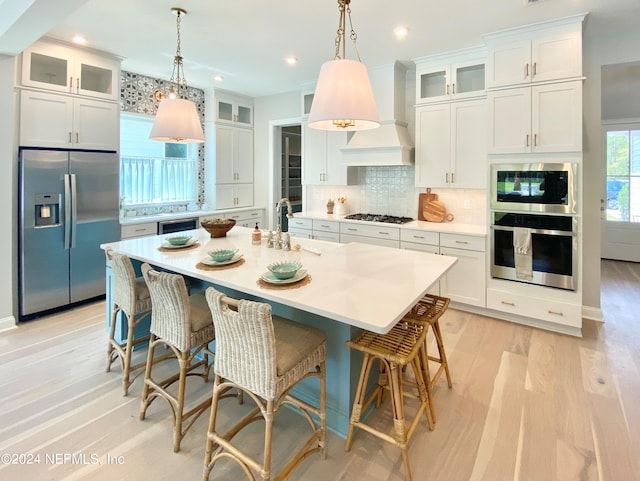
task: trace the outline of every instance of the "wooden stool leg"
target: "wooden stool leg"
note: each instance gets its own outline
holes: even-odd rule
[[[214,384],[210,418],[207,432],[203,476],[203,481],[208,481],[209,475],[212,468],[211,461],[213,450],[218,446],[214,445],[213,434],[215,430],[218,402],[219,404],[219,389],[218,387],[222,380],[220,376],[216,375],[214,379]]]
[[[366,390],[365,388],[371,366],[373,359],[370,354],[364,353],[362,368],[355,396],[346,442],[345,447],[345,451],[350,451],[355,424],[360,421],[362,408],[365,398]]]
[[[452,388],[452,383],[451,376],[447,359],[444,347],[443,340],[438,319],[432,326],[432,327],[436,340],[439,352],[440,361],[442,366],[444,366],[446,376],[449,389]]]
[[[182,425],[184,410],[185,391],[187,375],[189,364],[189,352],[180,352],[181,355],[179,359],[179,368],[178,391],[177,403],[175,412],[174,441],[174,452],[179,452],[181,441],[183,436]]]
[[[320,436],[318,442],[321,452],[320,450],[321,459],[326,459],[326,362],[324,361],[319,365],[320,379],[320,406],[319,404],[320,412],[319,416],[320,432]]]
[[[428,362],[429,362],[429,358],[427,348],[427,342],[425,338],[425,341],[421,347],[418,354],[419,359],[422,365],[422,376],[426,385],[427,400],[428,400],[430,415],[431,413],[430,419],[429,426],[431,430],[433,430],[436,419],[432,393],[432,384],[433,384],[431,380]]]
[[[113,344],[115,341],[115,324],[119,308],[114,303],[112,310],[111,320],[110,327],[108,345],[107,359],[106,366],[106,372],[110,372],[111,366],[114,360],[112,356],[113,356],[114,347]]]
[[[141,421],[145,419],[146,410],[148,406],[149,390],[150,390],[149,381],[151,378],[152,364],[153,366],[156,337],[154,334],[150,334],[149,345],[148,350],[147,361],[145,369],[145,376],[143,386],[143,391],[141,399],[141,405],[139,417]]]
[[[274,412],[274,400],[268,400],[266,404],[266,412],[262,412],[265,419],[265,428],[264,451],[263,463],[261,476],[263,481],[270,481],[271,477],[271,465],[272,443],[273,424]]]
[[[124,350],[125,352],[125,356],[123,370],[123,396],[128,396],[128,390],[131,384],[130,379],[131,360],[133,343],[134,336],[135,316],[133,316],[133,319],[129,319],[129,315],[127,319],[128,329],[126,345]]]
[[[421,357],[419,353],[411,362],[411,364],[414,374],[419,397],[421,404],[424,408],[426,419],[430,430],[434,430],[434,424],[430,405],[431,401],[427,383],[423,371]]]
[[[403,462],[407,481],[411,481],[412,478],[407,449],[407,434],[404,415],[403,388],[402,383],[402,371],[396,363],[389,363],[389,376],[391,392],[391,397],[394,420],[394,425],[396,442],[401,449]]]

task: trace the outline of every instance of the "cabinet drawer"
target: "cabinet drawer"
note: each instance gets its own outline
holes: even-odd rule
[[[540,298],[532,297],[527,295],[507,292],[494,289],[487,289],[487,308],[495,310],[563,325],[574,327],[581,327],[582,323],[581,314],[581,306],[577,304],[572,304]]]
[[[445,233],[440,233],[440,247],[450,247],[460,249],[470,250],[484,252],[485,250],[485,237],[470,236],[466,235]]]
[[[340,233],[340,223],[337,221],[333,221],[321,220],[313,219],[313,228],[314,232],[317,231],[327,232]]]
[[[313,234],[311,229],[305,229],[301,228],[293,227],[289,225],[288,231],[291,236],[304,239],[305,238],[309,239],[313,238]],[[294,243],[296,242],[291,242]]]
[[[129,224],[121,226],[121,238],[123,239],[146,236],[155,235],[157,234],[157,223],[153,222],[154,223]]]
[[[400,239],[399,228],[374,225],[363,225],[352,223],[348,223],[340,222],[340,234],[346,234],[351,235],[372,237],[382,239],[387,239],[396,241],[398,243]]]
[[[400,248],[410,250],[425,252],[437,255],[440,253],[438,245],[424,244],[420,243],[410,242],[401,241]]]
[[[340,243],[346,244],[347,243],[356,242],[366,244],[377,245],[387,247],[399,248],[399,241],[391,239],[376,237],[346,234],[340,233]]]
[[[231,218],[237,221],[245,221],[255,219],[256,221],[261,220],[262,216],[262,212],[261,208],[256,210],[226,213],[224,216],[226,218]]]
[[[439,246],[440,240],[440,234],[437,232],[420,230],[408,229],[400,229],[400,240],[403,242],[407,242],[437,246]]]
[[[313,226],[312,219],[306,218],[301,218],[295,217],[291,219],[288,219],[288,223],[289,229],[294,228],[305,229],[312,230]]]
[[[337,233],[332,233],[320,231],[316,231],[314,230],[313,234],[313,238],[319,240],[338,243],[340,242],[340,235]]]

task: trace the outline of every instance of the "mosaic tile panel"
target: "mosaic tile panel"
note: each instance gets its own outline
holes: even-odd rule
[[[120,97],[121,111],[146,115],[155,116],[159,102],[154,96],[157,91],[166,91],[169,85],[169,81],[121,70],[121,88]],[[197,178],[197,199],[198,203],[204,202],[204,143],[200,143],[198,149]],[[202,125],[204,125],[205,117],[205,94],[203,90],[187,86],[187,98],[195,103]],[[184,204],[155,207],[146,207],[140,215],[146,215],[164,212],[177,212],[186,210],[188,205]]]

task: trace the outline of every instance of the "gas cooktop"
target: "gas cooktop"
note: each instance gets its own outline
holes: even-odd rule
[[[398,224],[402,224],[413,221],[415,219],[408,217],[403,217],[387,215],[371,214],[357,213],[355,214],[346,215],[344,219],[354,220],[358,220],[376,222],[382,222]]]

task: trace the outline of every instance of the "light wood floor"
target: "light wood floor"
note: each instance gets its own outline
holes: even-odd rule
[[[441,321],[454,380],[453,389],[449,390],[443,381],[435,390],[436,428],[431,432],[422,424],[409,447],[414,480],[640,480],[640,264],[602,261],[602,306],[606,323],[585,322],[583,339],[542,331],[451,309]],[[19,328],[0,334],[0,455],[0,480],[153,480],[190,481],[201,479],[207,415],[200,418],[186,437],[179,454],[172,453],[171,414],[162,400],[154,403],[145,422],[138,419],[141,379],[135,381],[128,397],[121,397],[120,368],[104,373],[106,339],[103,302],[22,324]],[[403,480],[399,450],[357,430],[352,451],[344,453],[344,440],[332,434],[328,437],[328,460],[311,457],[293,473],[292,479],[314,481],[341,480]],[[276,467],[297,437],[298,417],[283,409],[276,419],[274,458]],[[210,475],[212,480],[242,479],[236,466],[222,465]],[[23,465],[6,464],[6,453],[39,455],[39,464]],[[210,394],[211,384],[194,377],[188,399]],[[249,409],[230,398],[224,405],[225,415],[234,416]],[[373,422],[380,425],[389,419],[385,406],[374,413]],[[258,446],[261,440],[254,432],[244,437],[245,446]],[[30,459],[12,458],[18,463]]]

